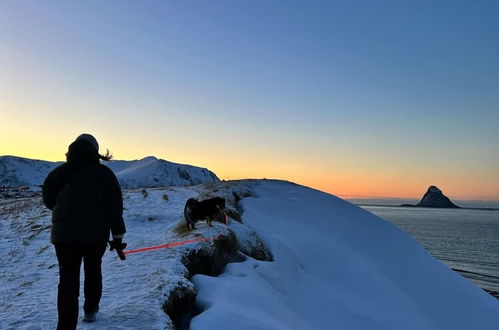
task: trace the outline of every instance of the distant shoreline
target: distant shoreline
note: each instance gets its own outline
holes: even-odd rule
[[[436,207],[428,207],[412,205],[405,205],[383,204],[377,204],[353,203],[354,205],[361,206],[366,206],[393,207],[405,207],[410,208],[431,209],[442,209],[463,210],[476,210],[495,211],[499,211],[499,208],[474,207],[460,207],[456,208],[448,207],[450,208]]]

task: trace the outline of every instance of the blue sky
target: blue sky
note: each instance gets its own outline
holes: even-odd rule
[[[2,1],[0,8],[0,114],[7,122],[0,144],[0,153],[47,159],[62,159],[68,143],[82,131],[92,132],[120,158],[139,158],[152,154],[165,159],[208,167],[222,177],[280,177],[338,194],[414,197],[423,193],[429,185],[435,184],[461,198],[499,198],[499,4],[495,1],[105,1],[68,2],[64,1]]]

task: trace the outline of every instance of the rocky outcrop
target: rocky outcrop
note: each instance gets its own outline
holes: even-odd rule
[[[197,248],[184,251],[181,260],[186,269],[186,279],[189,280],[193,275],[200,274],[211,276],[217,276],[221,274],[228,263],[233,262],[243,262],[249,255],[258,260],[269,261],[273,261],[273,256],[265,247],[263,243],[256,233],[252,233],[254,240],[250,246],[245,242],[241,242],[234,232],[228,230],[227,232],[219,236],[215,239],[209,240]],[[196,300],[197,294],[192,284],[184,281],[180,281],[173,286],[163,304],[163,309],[172,321],[171,326],[176,330],[187,330],[191,319],[203,311],[203,307],[197,304]]]
[[[413,206],[422,207],[445,208],[459,208],[459,206],[455,205],[448,197],[444,195],[440,189],[435,186],[430,186],[420,202]],[[407,206],[409,205],[404,205]]]

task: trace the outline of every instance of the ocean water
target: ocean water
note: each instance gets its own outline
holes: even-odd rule
[[[362,206],[361,207],[401,228],[426,248],[432,255],[457,272],[475,283],[479,286],[490,291],[499,292],[499,211],[495,211],[472,209],[443,209],[389,206]]]

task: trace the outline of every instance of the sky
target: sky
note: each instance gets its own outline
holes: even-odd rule
[[[430,185],[436,185],[450,198],[499,200],[499,3],[495,1],[181,1],[0,1],[0,154],[48,160],[63,160],[68,145],[82,132],[94,134],[103,150],[109,148],[117,159],[139,159],[151,155],[171,161],[209,168],[223,179],[252,178],[278,178],[292,181],[345,197],[421,197]]]

